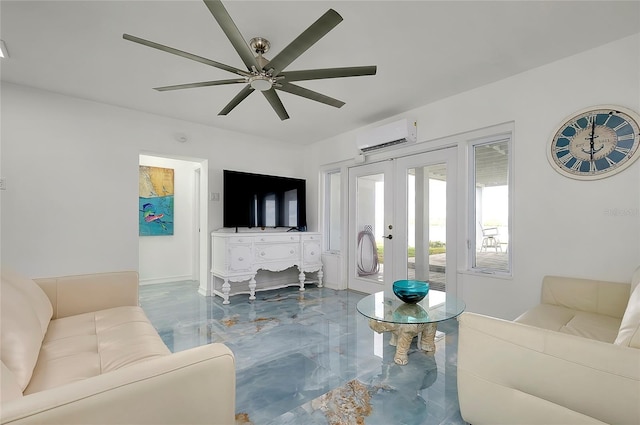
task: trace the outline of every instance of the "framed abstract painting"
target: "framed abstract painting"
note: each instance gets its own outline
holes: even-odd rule
[[[174,169],[146,166],[139,166],[139,236],[161,236],[174,234]]]

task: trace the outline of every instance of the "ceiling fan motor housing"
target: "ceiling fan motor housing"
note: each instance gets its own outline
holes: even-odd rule
[[[249,43],[251,48],[257,53],[261,55],[265,53],[269,50],[270,46],[270,42],[266,39],[261,37],[255,37],[251,39]]]

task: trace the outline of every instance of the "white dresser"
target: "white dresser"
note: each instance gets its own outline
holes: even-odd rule
[[[267,270],[273,272],[280,272],[296,266],[299,272],[297,282],[292,283],[300,286],[300,291],[304,291],[305,279],[305,273],[317,272],[318,287],[322,287],[321,234],[310,232],[278,232],[248,233],[212,232],[212,271],[213,279],[218,278],[223,281],[221,291],[214,287],[213,293],[220,296],[224,299],[223,304],[229,304],[229,299],[231,283],[248,281],[248,287],[251,301],[255,299],[256,286],[256,275],[259,270]],[[273,289],[275,287],[264,287],[259,290]]]

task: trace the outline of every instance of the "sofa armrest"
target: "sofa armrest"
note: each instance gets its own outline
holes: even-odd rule
[[[475,425],[488,424],[516,424],[520,423],[539,424],[561,423],[566,424],[598,424],[602,423],[633,424],[640,423],[640,351],[634,349],[538,328],[522,324],[465,312],[459,318],[458,372],[458,391],[462,417]]]
[[[122,272],[101,273],[47,278],[34,279],[50,299],[53,309],[53,319],[116,307],[125,306],[138,306],[138,273],[134,271],[124,271]]]
[[[224,344],[214,343],[154,359],[91,378],[29,395],[2,405],[2,424],[122,424],[214,424],[227,425],[235,423],[235,367],[233,354]]]
[[[619,318],[623,317],[630,295],[630,284],[586,279],[555,276],[545,276],[542,285],[541,303],[562,306],[574,310],[596,313]]]

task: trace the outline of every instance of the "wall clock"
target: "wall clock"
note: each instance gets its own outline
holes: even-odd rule
[[[547,150],[547,156],[553,168],[561,174],[571,178],[583,180],[592,180],[604,178],[615,174],[630,166],[640,155],[640,115],[632,110],[617,106],[603,105],[589,108],[579,111],[563,121],[550,141]]]

